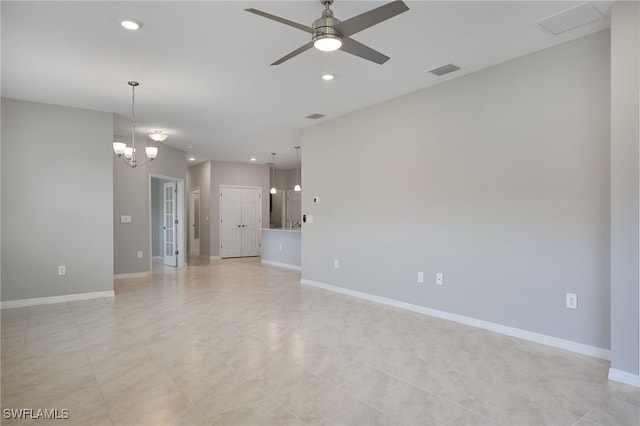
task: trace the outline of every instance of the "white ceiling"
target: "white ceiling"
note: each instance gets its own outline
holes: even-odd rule
[[[137,2],[61,2],[1,1],[2,69],[2,96],[12,98],[112,112],[116,113],[115,135],[130,135],[131,91],[126,81],[137,80],[141,84],[136,90],[137,139],[154,129],[162,129],[170,135],[165,144],[187,151],[200,161],[211,159],[246,163],[254,155],[260,164],[271,161],[270,152],[277,152],[276,162],[280,168],[294,167],[300,130],[317,122],[304,117],[312,113],[326,114],[322,121],[606,28],[609,23],[598,23],[553,36],[532,23],[583,2],[543,1],[407,1],[410,10],[352,37],[392,58],[382,66],[342,52],[325,53],[312,49],[278,66],[268,65],[310,40],[307,33],[244,11],[249,6],[307,25],[319,17],[323,8],[318,0],[282,1],[259,1]],[[387,2],[383,1],[336,1],[331,9],[341,21]],[[452,62],[463,69],[443,77],[435,77],[425,71]],[[144,27],[135,33],[124,29],[118,23],[124,16],[142,21]],[[592,2],[607,17],[611,2]],[[323,73],[335,73],[336,79],[327,83],[320,78]]]

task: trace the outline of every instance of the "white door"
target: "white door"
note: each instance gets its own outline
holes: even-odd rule
[[[242,198],[242,192],[240,188],[222,187],[220,195],[221,216],[220,231],[220,244],[221,242],[220,255],[222,258],[231,257],[242,257],[242,212],[241,208]]]
[[[261,245],[261,220],[262,208],[260,188],[221,187],[220,198],[221,214],[220,233],[220,254],[221,258],[235,257],[256,256],[260,255]]]
[[[287,192],[286,215],[286,222],[287,226],[291,226],[295,225],[297,226],[301,225],[301,192],[297,191],[289,190]]]
[[[190,199],[190,217],[191,221],[190,238],[190,254],[195,256],[199,256],[200,252],[200,188],[191,190]]]
[[[242,256],[259,256],[261,249],[261,189],[245,188],[242,193]]]
[[[163,255],[164,259],[164,264],[170,266],[177,266],[176,238],[177,232],[177,186],[176,182],[165,182],[163,185],[163,219],[164,241],[164,251]]]

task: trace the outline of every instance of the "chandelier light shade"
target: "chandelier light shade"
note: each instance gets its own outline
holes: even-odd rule
[[[296,176],[296,184],[294,187],[294,191],[299,192],[301,191],[300,180],[300,167],[299,154],[300,146],[295,146],[296,152],[297,165]]]
[[[155,130],[147,136],[151,139],[156,142],[161,142],[165,141],[168,137],[169,135],[165,133],[161,130]]]
[[[155,159],[158,154],[158,147],[149,146],[145,147],[145,152],[147,159],[142,162],[138,162],[136,159],[135,136],[135,129],[136,125],[135,116],[135,88],[140,84],[135,81],[129,81],[128,84],[132,89],[132,146],[127,146],[124,142],[114,141],[113,144],[113,148],[114,154],[132,168],[142,165]],[[169,135],[164,135],[164,140]]]
[[[272,157],[271,170],[271,176],[272,186],[270,190],[270,194],[276,194],[277,192],[276,188],[275,187],[275,170],[274,172],[275,164],[275,159],[276,153],[271,153]]]

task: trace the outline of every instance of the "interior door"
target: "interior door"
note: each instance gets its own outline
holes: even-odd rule
[[[200,252],[200,189],[192,189],[190,196],[190,214],[191,223],[190,234],[190,254],[195,256],[199,256]]]
[[[234,257],[242,257],[242,188],[222,187],[220,194],[221,217],[220,230],[220,254],[221,258]]]
[[[262,197],[260,188],[222,187],[220,193],[221,218],[220,229],[220,239],[221,243],[220,252],[221,258],[255,256],[261,255],[261,235]]]
[[[176,239],[177,241],[177,182],[165,182],[163,185],[163,219],[164,241],[164,251],[163,256],[165,265],[172,266],[177,266]]]
[[[261,251],[261,207],[262,203],[261,196],[261,189],[245,188],[242,193],[242,256],[259,256]]]

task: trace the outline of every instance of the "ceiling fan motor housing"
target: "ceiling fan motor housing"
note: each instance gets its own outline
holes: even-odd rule
[[[341,22],[333,16],[333,12],[327,8],[322,12],[322,17],[316,20],[312,25],[313,33],[312,41],[314,42],[319,39],[326,38],[334,38],[341,39],[344,37],[333,27]]]

